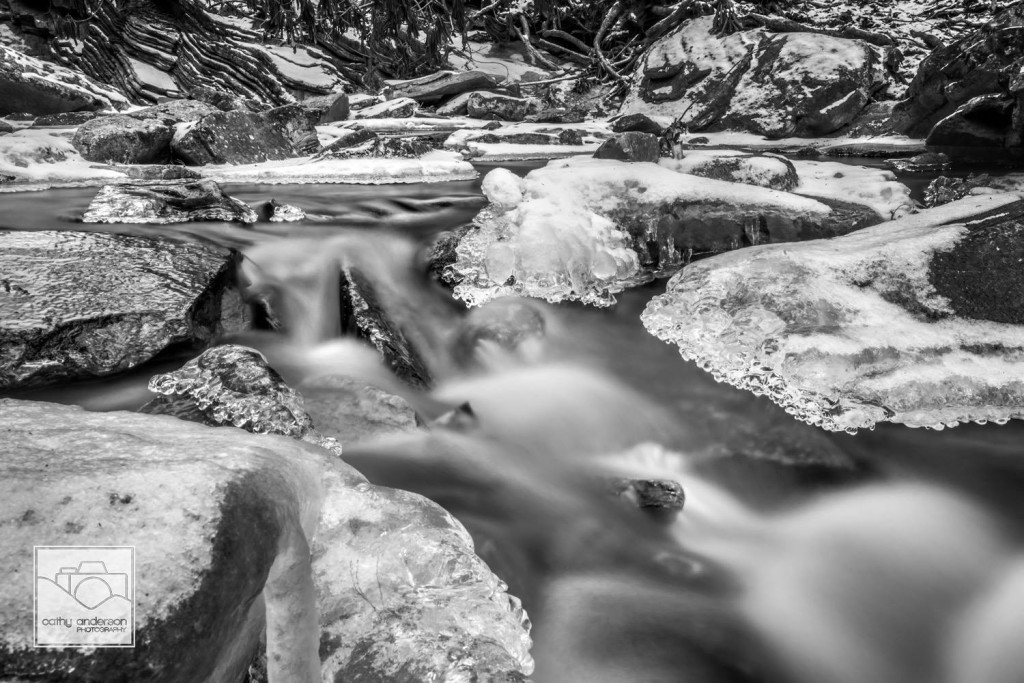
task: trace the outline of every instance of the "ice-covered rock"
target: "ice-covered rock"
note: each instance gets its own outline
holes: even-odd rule
[[[838,235],[881,221],[881,217],[865,207],[824,200],[817,200],[763,188],[681,174],[657,165],[578,157],[549,163],[517,182],[504,171],[493,180],[484,179],[485,192],[495,192],[494,202],[477,217],[474,228],[459,235],[455,262],[445,270],[447,280],[456,284],[455,294],[472,306],[505,295],[533,296],[551,301],[578,300],[601,306],[614,302],[613,293],[675,271],[696,256],[767,242],[793,241]],[[513,205],[520,184],[523,200]]]
[[[216,182],[209,180],[199,180],[192,182],[161,182],[142,184],[120,184],[104,186],[92,201],[82,217],[83,223],[147,223],[164,224],[197,221],[219,221],[253,223],[259,219],[257,213],[245,203],[225,194]]]
[[[0,232],[0,387],[10,388],[105,375],[133,367],[148,360],[169,346],[185,344],[200,346],[225,331],[238,331],[243,325],[242,301],[233,286],[234,256],[228,249],[161,238],[64,231]]]
[[[655,43],[639,66],[637,85],[624,104],[622,112],[679,117],[693,131],[718,123],[775,138],[791,135],[810,137],[830,133],[851,122],[875,92],[885,85],[887,78],[880,50],[864,42],[809,33],[769,33],[758,28],[718,37],[712,29],[712,17],[698,17]]]
[[[1024,204],[1015,193],[971,197],[843,237],[794,245],[756,247],[692,264],[670,281],[667,292],[651,301],[642,317],[647,329],[660,338],[679,345],[682,356],[696,362],[720,380],[771,398],[798,418],[831,430],[855,430],[886,421],[939,428],[967,421],[998,421],[1024,416],[1024,285],[1020,267],[1024,230]]]

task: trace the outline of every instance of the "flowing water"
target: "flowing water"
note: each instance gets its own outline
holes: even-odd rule
[[[415,269],[418,249],[431,234],[467,222],[479,205],[479,182],[442,185],[364,186],[225,186],[226,192],[252,204],[274,198],[323,217],[305,224],[142,226],[84,226],[73,222],[96,192],[91,188],[4,195],[0,224],[21,229],[93,229],[205,239],[245,250],[247,275],[258,286],[273,287],[292,335],[286,340],[251,339],[295,378],[344,370],[404,393],[426,420],[440,418],[428,431],[345,448],[345,458],[377,483],[418,491],[444,505],[469,528],[482,555],[523,601],[533,620],[538,683],[585,681],[767,681],[785,683],[1018,683],[1024,679],[1019,633],[1024,633],[1024,503],[1024,426],[1018,422],[933,432],[887,425],[854,436],[829,434],[795,421],[769,401],[718,383],[642,329],[639,313],[664,282],[625,292],[611,310],[505,301],[469,315]],[[336,264],[340,258],[355,258],[380,290],[382,303],[422,348],[439,385],[429,396],[400,386],[373,360],[337,339]],[[21,393],[19,397],[75,403],[94,410],[134,409],[150,398],[144,387],[150,375],[182,364],[180,356],[164,358],[118,378]],[[675,479],[686,489],[686,506],[676,521],[654,520],[607,494],[605,481],[613,476]],[[479,330],[510,321],[528,331],[509,347],[481,340]],[[451,422],[444,413],[468,402],[473,413]]]

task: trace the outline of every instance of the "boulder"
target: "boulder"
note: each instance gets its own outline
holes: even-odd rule
[[[242,329],[244,313],[239,295],[234,288],[235,256],[227,249],[163,238],[64,231],[0,232],[0,349],[0,387],[5,389],[107,375],[136,366],[172,346],[190,345],[201,346],[220,334]]]
[[[197,221],[217,221],[253,223],[258,220],[257,213],[244,203],[225,194],[216,182],[209,179],[186,183],[176,182],[161,182],[142,184],[121,184],[104,186],[92,201],[82,217],[83,223],[133,223],[164,224]]]
[[[454,294],[472,306],[506,295],[532,296],[552,301],[577,300],[596,305],[610,305],[615,292],[673,273],[694,258],[755,244],[795,241],[840,235],[881,221],[882,217],[870,208],[829,199],[813,199],[789,193],[677,173],[660,165],[578,157],[552,162],[520,179],[509,173],[492,172],[484,179],[483,190],[492,203],[476,217],[474,228],[459,237],[455,262],[444,271],[449,282],[457,282]]]
[[[169,162],[171,154],[171,141],[175,131],[170,124],[156,118],[140,119],[124,115],[113,115],[94,119],[81,125],[72,137],[72,143],[85,160],[96,162],[130,164],[159,164]]]
[[[414,494],[374,486],[336,457],[314,446],[276,435],[252,435],[231,427],[212,428],[165,416],[124,413],[89,413],[73,407],[3,400],[0,424],[7,438],[0,448],[0,513],[16,521],[0,566],[15,575],[32,566],[34,544],[135,546],[134,599],[135,648],[41,650],[32,647],[33,594],[12,583],[5,598],[0,670],[60,681],[90,679],[128,683],[159,671],[163,681],[242,680],[264,632],[270,681],[395,680],[410,674],[417,680],[450,680],[467,675],[483,681],[523,680],[531,671],[529,623],[518,603],[476,555],[466,531],[441,508]],[[235,376],[227,363],[218,377],[244,393],[252,366],[244,363]],[[213,381],[206,396],[215,401],[224,387]],[[274,399],[265,393],[254,400],[265,411]]]
[[[601,159],[608,159],[632,162],[657,162],[660,157],[660,149],[659,140],[656,136],[649,133],[637,132],[626,132],[617,134],[603,143],[594,154],[594,158]]]
[[[223,164],[248,164],[301,156],[294,147],[288,131],[276,121],[270,120],[263,115],[244,111],[235,110],[207,115],[197,121],[178,125],[171,144],[174,157],[190,165]]]
[[[635,132],[646,133],[659,136],[665,131],[665,127],[651,119],[650,117],[644,114],[628,114],[615,118],[611,123],[611,130],[617,133],[628,132]]]
[[[192,99],[210,105],[217,111],[224,111],[241,110],[256,113],[266,110],[269,106],[255,100],[239,96],[224,90],[210,86],[198,86],[191,89],[189,94]]]
[[[622,106],[622,113],[656,115],[677,118],[692,131],[715,125],[739,128],[772,138],[791,136],[815,137],[835,131],[850,123],[888,79],[879,49],[858,40],[836,38],[810,33],[770,33],[760,29],[736,32],[719,38],[712,29],[712,16],[689,20],[676,31],[656,41],[639,65],[635,87]]]
[[[415,79],[390,83],[386,91],[389,97],[410,98],[425,104],[431,104],[448,97],[479,90],[488,90],[498,85],[498,79],[490,74],[475,70],[458,72],[452,71],[442,71]]]
[[[1015,193],[970,197],[847,236],[786,246],[767,245],[719,256],[690,266],[670,280],[666,293],[652,300],[642,316],[646,328],[661,339],[677,344],[683,357],[695,362],[720,380],[770,398],[798,418],[830,430],[856,431],[884,421],[939,428],[967,421],[1000,421],[1024,416],[1024,282],[1019,265],[1024,253],[1024,204]]]
[[[1024,134],[1024,81],[1019,75],[1024,65],[1024,6],[1014,5],[997,14],[992,21],[943,47],[936,49],[923,60],[903,99],[893,110],[892,121],[897,131],[915,137],[929,137],[929,144],[958,145],[962,141],[964,145],[979,144],[998,147],[1021,147]],[[937,124],[944,121],[944,125],[936,131]]]
[[[530,101],[523,98],[512,97],[495,93],[474,92],[467,101],[467,112],[470,117],[479,118],[494,118],[507,121],[523,121],[529,111]]]
[[[35,116],[87,110],[92,111],[114,108],[125,108],[129,103],[122,95],[97,83],[79,72],[34,58],[0,44],[0,92],[4,93],[0,107],[0,115],[24,112]]]
[[[323,114],[315,109],[306,108],[298,104],[290,104],[268,110],[258,116],[272,126],[282,131],[297,156],[302,156],[314,154],[322,149],[315,127]]]
[[[930,208],[958,200],[970,194],[977,188],[987,188],[993,180],[987,173],[976,176],[972,173],[966,178],[955,178],[944,176],[940,176],[931,181],[925,190],[924,201],[925,205]]]
[[[389,100],[352,110],[352,118],[357,119],[380,118],[408,118],[414,116],[419,108],[418,102],[410,98],[401,97],[396,99]]]
[[[302,108],[310,112],[314,125],[322,125],[348,119],[350,113],[349,96],[343,92],[303,99],[299,104]]]

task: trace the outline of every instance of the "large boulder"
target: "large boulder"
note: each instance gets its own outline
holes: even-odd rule
[[[179,124],[172,141],[172,149],[175,157],[191,165],[220,164],[247,164],[308,155],[320,149],[314,126],[319,116],[315,111],[305,109],[293,103],[258,113],[242,110],[211,113],[191,123]]]
[[[93,119],[81,125],[74,134],[71,142],[85,160],[103,163],[144,164],[161,164],[171,160],[171,142],[174,131],[171,125],[156,118],[137,118],[125,115],[113,115]]]
[[[650,133],[629,131],[619,133],[602,143],[594,154],[594,158],[638,162],[657,162],[660,157],[660,145],[658,137]]]
[[[577,157],[552,162],[521,179],[503,168],[493,171],[483,180],[483,190],[492,203],[477,216],[474,228],[459,235],[455,262],[444,270],[458,297],[472,305],[505,295],[533,296],[551,301],[578,300],[597,305],[610,305],[614,292],[671,274],[695,258],[755,244],[795,241],[838,235],[882,221],[881,215],[867,207],[824,198],[815,199],[758,187],[682,174],[659,165]]]
[[[713,34],[711,17],[695,18],[655,43],[640,64],[635,87],[622,107],[622,112],[677,117],[693,131],[716,125],[740,128],[773,138],[796,136],[813,137],[833,132],[850,123],[886,81],[885,63],[877,48],[861,41],[806,33],[771,34],[760,29],[743,31],[719,38]]]
[[[253,223],[259,218],[256,212],[243,202],[225,194],[216,182],[209,180],[199,180],[192,182],[158,182],[142,184],[120,184],[104,186],[92,201],[82,217],[83,223],[149,223],[164,224],[197,221],[217,221]]]
[[[243,325],[243,307],[234,285],[235,255],[227,249],[163,238],[62,231],[32,232],[0,232],[0,388],[6,389],[105,375],[134,367],[169,347],[182,344],[203,345],[225,331],[238,331]]]
[[[666,293],[653,299],[642,316],[647,329],[663,340],[677,344],[684,358],[695,361],[721,381],[768,396],[796,417],[827,429],[853,431],[887,421],[940,428],[966,421],[999,421],[1024,416],[1024,278],[1019,265],[1024,256],[1024,204],[1016,194],[991,194],[971,197],[847,236],[795,245],[755,247],[693,264],[670,280]]]
[[[459,72],[449,71],[441,71],[415,79],[403,81],[394,81],[389,84],[388,91],[389,96],[410,98],[422,103],[431,104],[448,97],[479,90],[487,90],[496,86],[499,79],[489,74],[476,70]]]
[[[1021,147],[1024,136],[1024,78],[1020,76],[1024,63],[1024,7],[1018,4],[999,13],[992,21],[958,40],[935,50],[923,60],[903,99],[893,110],[892,121],[898,131],[911,136],[929,138],[929,144],[948,146],[968,146]]]
[[[58,681],[101,680],[119,683],[159,676],[161,681],[242,680],[263,638],[270,681],[359,680],[455,680],[463,676],[483,681],[523,680],[531,671],[529,624],[518,603],[476,555],[466,531],[441,508],[414,494],[374,486],[336,457],[316,447],[276,435],[252,435],[230,427],[211,428],[169,417],[126,413],[89,413],[73,407],[5,400],[0,403],[0,426],[6,437],[0,449],[0,514],[17,522],[5,539],[8,547],[0,566],[13,576],[33,568],[33,545],[134,546],[134,647],[50,650],[33,648],[33,596],[15,581],[0,589],[7,609],[0,618],[0,676]],[[238,389],[247,382],[244,371],[235,381]],[[210,386],[215,401],[219,386]]]
[[[0,91],[3,95],[0,105],[0,115],[20,112],[41,115],[87,110],[91,111],[126,107],[129,103],[122,95],[95,82],[83,74],[70,69],[33,58],[4,45],[0,45]]]

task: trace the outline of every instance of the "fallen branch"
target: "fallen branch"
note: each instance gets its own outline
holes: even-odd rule
[[[595,37],[593,45],[595,53],[604,69],[612,76],[622,84],[626,84],[626,79],[615,69],[602,52],[600,44],[608,30],[617,24],[623,9],[621,3],[617,0],[603,20],[599,30]]]
[[[887,35],[852,27],[846,27],[842,29],[831,29],[811,27],[792,20],[779,17],[767,16],[754,13],[749,13],[740,19],[742,25],[746,28],[755,28],[762,27],[775,32],[792,32],[813,33],[842,38],[855,38],[882,47],[890,47],[895,45],[895,41]]]
[[[540,32],[544,38],[559,38],[574,45],[579,50],[585,53],[590,53],[592,48],[583,41],[567,32],[556,29],[547,29]]]

